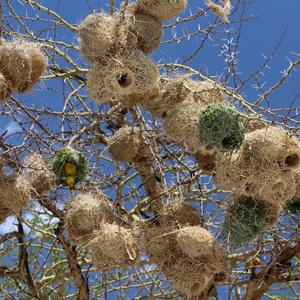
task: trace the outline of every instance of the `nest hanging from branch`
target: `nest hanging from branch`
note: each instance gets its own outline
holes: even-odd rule
[[[109,200],[102,192],[98,191],[97,193],[87,193],[78,195],[72,200],[68,203],[66,213],[65,219],[70,239],[72,243],[77,244],[83,245],[90,241],[94,237],[93,232],[98,229],[99,229],[102,223],[107,222],[112,223],[115,218],[114,213],[114,209],[113,205]]]
[[[128,55],[136,50],[140,50],[146,54],[147,54],[153,51],[159,46],[161,37],[163,32],[161,21],[151,15],[139,11],[135,5],[130,5],[126,7],[125,11],[121,11],[116,17],[115,23],[113,28],[114,34],[114,43],[117,50],[118,54],[123,55]]]
[[[126,106],[130,107],[145,100],[148,97],[153,97],[158,93],[159,83],[159,73],[156,65],[151,62],[152,61],[140,52],[139,52],[127,58],[117,58],[113,59],[105,66],[97,63],[90,72],[87,83],[87,86],[89,94],[94,100],[100,103],[106,103],[118,100]]]
[[[121,128],[110,138],[109,143],[109,151],[115,159],[124,162],[144,162],[148,160],[151,155],[147,139],[147,133],[136,127],[125,126]]]
[[[200,139],[208,143],[216,146],[223,151],[230,151],[234,150],[239,149],[243,141],[244,137],[244,130],[243,126],[240,121],[238,114],[231,108],[218,104],[214,104],[212,105],[208,105],[206,109],[202,111],[199,117],[199,121],[198,125],[199,135]]]
[[[138,257],[139,249],[138,241],[139,231],[136,229],[128,229],[115,224],[102,223],[99,229],[94,233],[94,237],[91,241],[88,246],[92,259],[93,263],[99,271],[104,272],[110,269],[115,268],[123,268],[134,265]]]
[[[0,219],[5,220],[8,215],[13,214],[18,214],[27,204],[31,199],[31,190],[32,188],[28,180],[22,175],[18,175],[14,176],[1,176],[0,181],[1,192],[0,199]]]
[[[158,19],[162,21],[171,19],[173,18],[185,9],[187,5],[187,0],[154,0],[140,0],[137,2],[137,6],[138,10],[150,15],[151,15]]]
[[[262,165],[268,168],[274,167],[275,168],[279,168],[283,170],[294,169],[298,167],[300,163],[300,148],[299,143],[296,138],[286,132],[282,129],[277,127],[269,127],[249,132],[251,133],[246,134],[244,142],[241,151],[241,158],[245,163]]]
[[[150,261],[155,263],[160,271],[175,285],[176,289],[185,294],[188,298],[194,296],[200,296],[207,287],[221,277],[225,280],[226,274],[226,261],[223,250],[216,242],[208,231],[200,226],[177,226],[175,221],[171,226],[160,225],[148,227],[145,233],[146,241],[145,243],[146,249],[150,255]]]
[[[4,41],[3,40],[0,46],[0,73],[5,77],[1,79],[2,84],[1,87],[1,97],[2,101],[6,100],[10,96],[13,91],[17,91],[21,93],[27,92],[29,90],[34,86],[47,67],[47,60],[45,56],[42,52],[40,44],[26,42],[21,40],[16,40],[9,43]]]
[[[199,138],[198,131],[198,122],[199,116],[202,108],[189,101],[185,101],[182,103],[177,105],[167,113],[167,116],[165,117],[163,125],[168,139],[178,142],[184,142],[188,146],[191,151],[197,151],[197,149],[203,146]]]
[[[113,35],[113,27],[114,21],[113,17],[109,16],[104,13],[94,13],[87,16],[83,22],[79,24],[78,28],[78,32],[80,41],[80,52],[88,61],[92,63],[99,62],[104,63],[106,59],[112,55]]]
[[[54,186],[55,176],[55,175],[50,168],[45,159],[44,159],[40,156],[36,154],[34,154],[30,156],[26,159],[27,169],[25,175],[32,186],[32,187],[36,194],[40,194],[49,190]]]
[[[71,189],[74,189],[76,184],[85,180],[88,172],[88,162],[87,157],[83,154],[75,150],[70,147],[66,147],[61,149],[56,152],[55,157],[53,163],[53,171],[56,176],[56,181],[60,184],[67,186]]]

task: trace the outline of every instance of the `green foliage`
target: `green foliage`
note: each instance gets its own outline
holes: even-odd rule
[[[286,204],[285,209],[286,210],[292,214],[295,214],[300,213],[300,198],[294,198]]]
[[[240,121],[237,113],[232,109],[219,104],[213,104],[208,106],[201,114],[199,118],[199,136],[201,140],[210,144],[214,145],[218,147],[224,151],[231,151],[240,148],[244,138],[244,128]]]
[[[223,231],[222,233],[223,237],[229,236],[229,240],[233,245],[239,246],[251,240],[261,233],[266,223],[266,212],[265,208],[260,205],[255,199],[250,198],[240,201],[236,201],[226,214],[223,226]]]
[[[55,174],[57,183],[64,185],[69,185],[70,188],[73,188],[76,183],[84,181],[86,179],[88,168],[88,161],[86,156],[71,148],[67,147],[63,148],[56,152],[53,164],[53,171]],[[74,178],[74,185],[68,184],[67,180],[70,176],[70,174],[67,174],[65,168],[66,163],[72,164],[76,166],[76,170],[73,176]]]

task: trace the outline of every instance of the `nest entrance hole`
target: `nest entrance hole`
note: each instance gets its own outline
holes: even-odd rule
[[[298,165],[300,160],[299,155],[295,153],[294,154],[288,155],[285,160],[285,164],[290,167],[293,167]]]
[[[125,73],[121,73],[117,75],[117,80],[118,84],[122,87],[120,88],[125,88],[129,86],[130,84],[131,86],[132,80],[130,76],[127,72],[123,72]]]

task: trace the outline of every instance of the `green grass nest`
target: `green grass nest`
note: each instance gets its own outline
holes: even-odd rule
[[[200,115],[198,124],[199,136],[201,140],[208,143],[216,146],[224,151],[230,151],[234,150],[239,149],[244,139],[245,132],[243,126],[237,113],[232,109],[219,104],[213,104],[208,106]]]
[[[70,163],[75,165],[76,167],[76,171],[74,175],[75,179],[75,184],[84,181],[86,178],[88,170],[88,162],[87,157],[83,154],[71,148],[66,147],[68,148],[63,148],[59,150],[55,153],[55,156],[53,164],[53,172],[55,173],[56,177],[57,183],[65,185],[67,185],[66,180],[67,176],[69,175],[65,173],[65,171],[64,167],[66,163]]]
[[[293,198],[290,202],[289,200],[285,206],[285,210],[291,213],[292,214],[299,214],[300,212],[300,198]]]
[[[223,228],[222,236],[225,238],[229,237],[229,242],[234,245],[239,246],[250,241],[262,232],[266,223],[266,212],[265,208],[261,205],[254,199],[248,198],[240,201],[236,201],[229,209],[225,217]]]

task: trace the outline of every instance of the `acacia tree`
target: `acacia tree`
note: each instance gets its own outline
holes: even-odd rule
[[[12,122],[1,135],[0,144],[2,151],[2,174],[19,174],[27,171],[26,157],[37,154],[51,164],[57,150],[67,146],[77,150],[88,158],[88,179],[71,189],[58,183],[49,190],[32,194],[32,200],[18,215],[9,217],[3,224],[5,230],[1,237],[0,294],[3,299],[185,299],[185,295],[177,291],[175,286],[157,268],[147,253],[141,253],[137,262],[129,268],[113,268],[105,272],[99,272],[93,263],[88,250],[73,243],[66,227],[66,203],[80,193],[101,190],[112,201],[117,217],[141,223],[155,220],[155,213],[161,203],[180,199],[191,204],[200,212],[205,226],[219,241],[226,253],[228,275],[224,280],[209,285],[201,299],[299,299],[299,257],[300,249],[298,217],[294,210],[284,210],[275,226],[269,228],[256,239],[238,246],[232,246],[227,239],[220,239],[219,233],[223,225],[225,213],[230,202],[231,193],[218,187],[213,172],[208,174],[203,171],[196,157],[181,143],[174,143],[167,138],[162,126],[161,119],[151,115],[144,107],[137,105],[128,108],[115,101],[98,105],[87,93],[87,76],[90,66],[80,55],[77,37],[77,24],[85,18],[82,14],[67,16],[73,5],[72,1],[57,1],[53,4],[46,1],[24,0],[16,1],[4,0],[2,4],[2,37],[7,40],[22,39],[41,43],[50,65],[35,90],[23,95],[15,94],[1,106],[1,119],[5,122]],[[249,17],[247,10],[250,4],[245,0],[232,2],[233,7],[227,23],[214,15],[218,10],[203,3],[191,1],[183,14],[171,21],[164,23],[164,38],[161,43],[165,53],[175,48],[178,61],[170,61],[167,54],[153,56],[159,67],[161,75],[167,77],[170,73],[192,74],[194,78],[207,80],[215,84],[226,96],[228,102],[238,107],[241,118],[259,120],[266,126],[279,126],[296,137],[299,133],[298,96],[291,95],[292,101],[290,107],[276,108],[271,105],[273,96],[289,79],[300,62],[299,55],[295,54],[276,81],[263,84],[263,72],[267,70],[283,41],[283,36],[255,72],[247,74],[240,70],[238,61],[240,41],[249,22],[255,22],[255,17]],[[109,150],[109,138],[128,125],[140,129],[151,154],[147,159],[146,168],[144,162],[119,162]],[[196,58],[216,48],[220,54],[216,59],[219,71],[213,76],[206,70],[207,62],[199,66]],[[104,1],[101,7],[113,16],[122,4],[126,12],[128,1]],[[100,10],[99,4],[87,0],[84,4],[87,13]],[[254,84],[258,92],[256,99],[252,99],[247,93]],[[206,155],[200,162],[209,160]],[[193,50],[189,45],[195,41]]]

